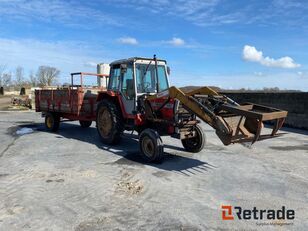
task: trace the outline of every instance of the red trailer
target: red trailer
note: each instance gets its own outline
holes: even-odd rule
[[[99,91],[104,91],[107,89],[104,87],[91,87],[84,85],[84,77],[95,77],[93,76],[104,78],[106,79],[106,87],[109,75],[102,74],[88,73],[81,72],[77,73],[71,73],[71,85],[64,87],[50,87],[35,91],[35,98],[36,112],[42,112],[45,117],[45,124],[48,129],[52,131],[58,130],[60,121],[60,117],[70,120],[79,120],[81,127],[87,127],[91,126],[92,121],[96,121],[97,96]],[[80,77],[80,84],[75,84],[74,78]]]

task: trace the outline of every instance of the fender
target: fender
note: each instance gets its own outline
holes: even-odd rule
[[[122,101],[121,95],[117,92],[112,91],[108,90],[109,91],[99,92],[97,99],[97,102],[99,102],[103,100],[104,99],[106,99],[113,102],[118,106],[121,111],[122,115],[124,119],[136,119],[136,116],[131,114],[128,114],[125,109],[124,105]]]

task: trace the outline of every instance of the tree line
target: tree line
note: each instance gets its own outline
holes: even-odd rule
[[[42,87],[46,86],[57,85],[60,72],[57,68],[49,66],[39,66],[36,72],[30,71],[28,75],[26,75],[23,67],[21,66],[17,66],[15,70],[16,71],[8,71],[6,66],[4,65],[0,65],[0,87],[19,87],[17,88],[26,87]]]

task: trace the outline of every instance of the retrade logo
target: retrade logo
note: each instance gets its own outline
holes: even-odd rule
[[[232,214],[232,206],[228,205],[223,205],[221,206],[222,210],[222,219],[225,220],[234,220],[234,216]]]
[[[259,209],[256,207],[251,208],[253,209],[244,209],[239,206],[223,205],[221,206],[222,212],[222,220],[235,220],[236,217],[239,220],[294,220],[295,218],[295,211],[292,209],[288,209],[284,206],[281,207],[281,209]]]

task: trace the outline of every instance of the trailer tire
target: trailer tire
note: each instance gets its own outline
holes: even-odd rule
[[[184,139],[181,140],[182,144],[186,151],[196,153],[201,151],[204,147],[206,141],[205,140],[205,135],[202,129],[199,125],[194,126],[194,128],[196,132],[196,136],[192,138]]]
[[[163,143],[160,136],[157,131],[156,131],[152,129],[146,129],[141,132],[141,133],[139,137],[140,153],[143,159],[148,162],[152,162],[161,163],[163,159],[164,153],[164,148]]]
[[[48,130],[54,132],[58,131],[60,124],[60,116],[55,113],[46,113],[45,118],[45,126],[47,129]]]
[[[123,121],[120,112],[115,104],[106,100],[102,100],[98,105],[97,109],[96,124],[99,135],[100,136],[103,143],[108,144],[116,144],[120,142],[121,138],[121,134],[123,133],[124,129]]]
[[[91,126],[92,122],[92,121],[83,120],[79,120],[80,126],[83,128],[87,128]]]

